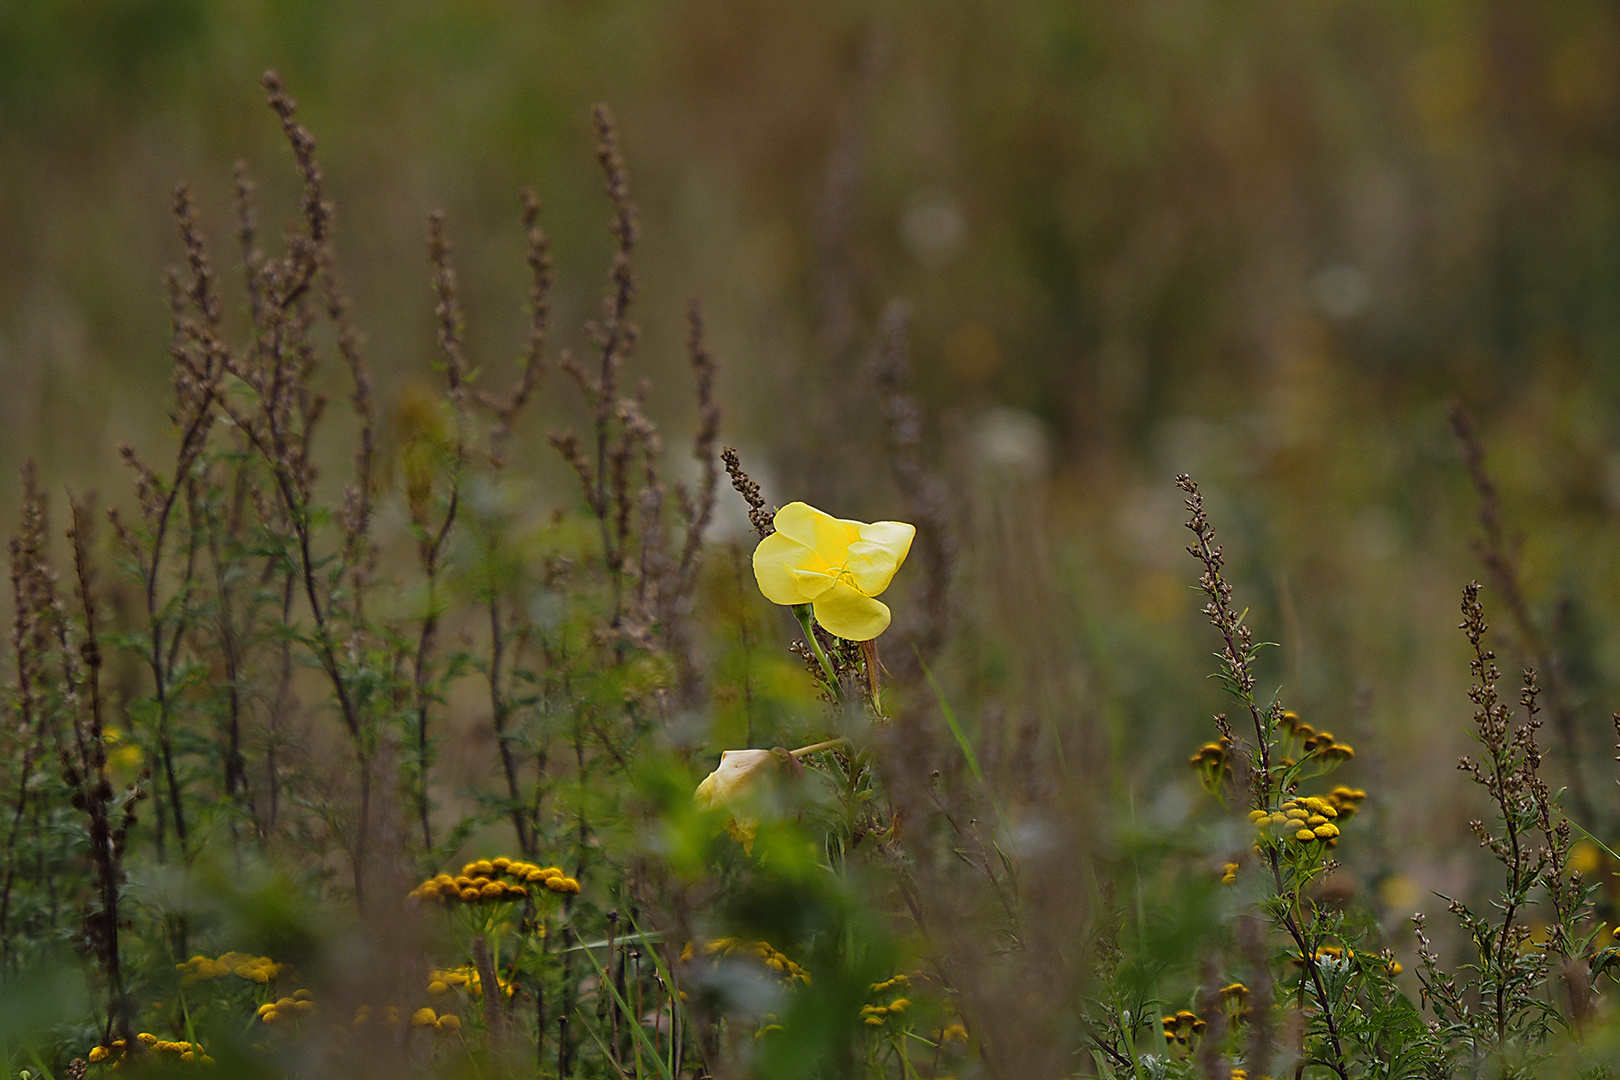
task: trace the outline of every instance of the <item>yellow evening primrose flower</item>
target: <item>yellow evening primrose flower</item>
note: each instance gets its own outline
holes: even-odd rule
[[[752,562],[761,591],[771,602],[790,606],[812,604],[815,620],[829,633],[849,641],[866,641],[877,637],[890,625],[890,608],[875,598],[885,590],[906,557],[915,535],[914,525],[889,521],[870,524],[836,518],[797,500],[776,511],[774,533],[760,541]]]

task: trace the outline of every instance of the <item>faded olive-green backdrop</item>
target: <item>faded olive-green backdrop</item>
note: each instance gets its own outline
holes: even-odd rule
[[[588,119],[595,101],[617,111],[642,221],[639,372],[656,380],[653,410],[676,445],[693,424],[682,351],[684,303],[702,297],[719,363],[726,440],[744,447],[777,503],[807,494],[849,517],[893,514],[866,361],[884,303],[898,297],[913,306],[912,351],[936,456],[963,495],[961,601],[975,630],[961,652],[985,680],[1028,681],[1031,706],[1106,734],[1118,791],[1170,823],[1190,812],[1196,790],[1184,766],[1218,701],[1171,477],[1184,469],[1202,478],[1258,635],[1284,646],[1266,658],[1270,679],[1307,718],[1359,747],[1355,776],[1406,846],[1376,875],[1421,901],[1424,888],[1459,888],[1448,844],[1467,833],[1451,770],[1469,712],[1456,598],[1471,575],[1474,500],[1445,416],[1454,397],[1478,415],[1535,616],[1565,664],[1598,831],[1615,822],[1608,716],[1620,692],[1620,15],[1595,1],[1407,4],[1369,0],[1061,0],[814,2],[799,0],[263,2],[33,0],[0,5],[0,472],[34,455],[52,484],[124,497],[116,444],[162,445],[167,435],[167,313],[160,273],[180,252],[167,207],[176,181],[193,184],[220,268],[232,266],[231,167],[244,159],[261,185],[267,243],[297,203],[292,161],[257,86],[263,68],[279,68],[317,137],[338,212],[338,251],[388,418],[434,370],[425,215],[448,212],[477,361],[492,371],[517,357],[526,327],[518,187],[538,189],[557,256],[557,343],[577,345],[603,290],[610,250]],[[542,435],[577,416],[573,393],[552,379],[519,455],[561,505],[575,497]]]

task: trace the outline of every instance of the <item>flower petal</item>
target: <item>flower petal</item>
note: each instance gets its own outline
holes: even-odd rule
[[[847,566],[853,577],[857,588],[868,596],[877,596],[887,588],[896,572],[907,556],[916,532],[915,527],[906,523],[886,521],[859,526],[859,539],[850,545]]]
[[[825,567],[811,567],[817,569],[831,569],[842,565],[846,561],[849,545],[860,539],[861,522],[836,518],[799,500],[788,504],[776,512],[776,530],[811,549],[826,563]]]
[[[810,602],[819,594],[803,595],[797,573],[820,561],[811,548],[793,537],[779,530],[760,541],[753,555],[753,565],[759,587],[763,595],[774,604],[792,605]]]
[[[831,634],[852,641],[863,641],[875,638],[887,628],[891,619],[890,609],[881,602],[863,594],[845,580],[841,580],[813,603],[816,621]]]

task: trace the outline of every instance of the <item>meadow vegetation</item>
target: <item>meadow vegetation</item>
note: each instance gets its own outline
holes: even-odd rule
[[[1171,472],[1149,506],[1189,589],[1168,594],[1216,654],[1134,623],[1072,655],[1098,628],[1057,600],[1075,576],[1047,537],[1085,531],[1074,515],[1049,522],[1017,423],[1002,426],[987,482],[968,482],[913,383],[907,307],[890,303],[869,343],[834,336],[833,352],[865,355],[847,403],[877,435],[872,523],[826,515],[806,501],[860,485],[857,476],[798,492],[729,444],[704,308],[690,301],[683,326],[691,440],[666,440],[637,322],[641,223],[612,112],[592,113],[612,250],[599,311],[573,348],[554,324],[552,249],[538,195],[525,189],[515,207],[527,287],[516,362],[475,349],[448,216],[426,221],[436,361],[386,412],[338,256],[333,198],[313,136],[275,72],[263,84],[302,191],[291,223],[266,235],[252,166],[237,167],[230,243],[206,238],[189,188],[173,193],[179,265],[166,278],[172,336],[167,440],[120,448],[129,490],[57,493],[26,466],[10,555],[12,616],[0,758],[0,1057],[9,1075],[385,1076],[1050,1078],[1607,1076],[1620,1069],[1612,794],[1615,774],[1591,727],[1595,679],[1565,647],[1576,635],[1543,615],[1473,418],[1457,405],[1447,466],[1470,493],[1479,581],[1458,578],[1455,727],[1473,740],[1462,763],[1439,751],[1401,775],[1461,771],[1411,814],[1359,695],[1381,675],[1371,664],[1337,700],[1320,673],[1288,672],[1312,689],[1295,705],[1266,637],[1300,638],[1291,585],[1216,539],[1220,513],[1256,505]],[[1410,832],[1471,831],[1470,868],[1431,916],[1413,895]],[[568,402],[573,421],[532,439],[540,399]],[[545,502],[535,471],[561,463],[569,497]],[[1183,682],[1149,687],[1140,674],[1172,666]],[[1255,608],[1241,593],[1250,578],[1271,582]],[[836,416],[808,425],[836,443]]]

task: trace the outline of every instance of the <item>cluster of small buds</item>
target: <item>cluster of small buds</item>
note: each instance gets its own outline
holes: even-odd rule
[[[137,1041],[149,1051],[177,1058],[183,1062],[204,1065],[214,1065],[214,1059],[205,1052],[200,1044],[187,1041],[164,1040],[149,1032],[141,1032],[136,1037]],[[99,1045],[91,1049],[86,1056],[89,1064],[100,1064],[111,1062],[110,1068],[116,1069],[121,1065],[128,1047],[125,1040],[119,1039],[107,1045]]]
[[[1190,1010],[1181,1010],[1175,1013],[1163,1016],[1161,1020],[1167,1045],[1188,1046],[1191,1037],[1202,1034],[1207,1029],[1207,1023]]]
[[[1240,863],[1234,862],[1228,862],[1223,865],[1222,872],[1222,884],[1231,884],[1235,882],[1239,871],[1241,867]]]
[[[1391,950],[1386,949],[1374,954],[1361,953],[1357,954],[1354,949],[1333,945],[1324,945],[1316,949],[1315,956],[1318,961],[1341,962],[1358,962],[1375,966],[1381,966],[1390,977],[1398,976],[1404,970],[1403,965],[1396,961]],[[1302,960],[1296,956],[1292,962],[1298,966],[1302,966]]]
[[[1339,830],[1332,820],[1340,816],[1340,811],[1328,800],[1313,795],[1287,800],[1274,812],[1259,810],[1252,811],[1249,816],[1260,832],[1262,844],[1283,839],[1302,844],[1323,842],[1330,847],[1336,846]]]
[[[261,984],[266,984],[276,979],[285,967],[266,957],[256,957],[245,953],[227,952],[214,959],[198,955],[183,963],[175,965],[181,973],[181,987],[189,987],[200,981],[233,976],[243,978]]]
[[[737,938],[727,937],[711,940],[701,947],[702,954],[710,957],[721,956],[751,956],[757,959],[767,968],[785,977],[790,984],[795,982],[810,983],[810,975],[802,967],[766,942],[747,942]],[[682,961],[691,961],[698,951],[690,941],[683,949],[681,956]]]
[[[424,881],[409,893],[412,899],[470,903],[491,903],[525,898],[529,895],[528,886],[539,885],[554,893],[576,896],[581,890],[577,879],[567,876],[558,866],[542,867],[502,856],[491,860],[477,860],[466,864],[458,877],[442,873]]]
[[[481,977],[474,966],[468,965],[463,967],[441,970],[436,969],[431,972],[427,989],[429,994],[435,996],[443,995],[453,989],[460,989],[473,996],[479,996],[483,993]],[[497,974],[497,979],[503,996],[510,997],[515,993],[515,985]]]
[[[1318,732],[1310,725],[1301,721],[1296,713],[1288,711],[1282,714],[1278,725],[1292,737],[1300,739],[1302,753],[1308,757],[1314,757],[1321,763],[1334,766],[1353,759],[1356,753],[1351,745],[1336,741],[1331,732],[1324,731]],[[1286,766],[1296,763],[1290,758],[1284,758],[1281,763]]]
[[[460,1018],[452,1013],[436,1014],[432,1008],[423,1007],[414,1011],[409,1019],[412,1028],[432,1028],[437,1034],[451,1034],[459,1031],[461,1026]]]
[[[911,1003],[907,997],[898,996],[885,1005],[869,1004],[862,1006],[861,1015],[866,1025],[876,1027],[884,1026],[890,1016],[904,1013]],[[873,995],[885,995],[891,992],[903,990],[910,985],[909,977],[902,973],[881,982],[871,984],[870,990]]]
[[[273,1025],[302,1013],[306,1013],[313,1010],[315,1006],[312,993],[306,989],[299,989],[290,996],[283,997],[273,1002],[267,1002],[259,1006],[256,1018],[264,1023]]]

